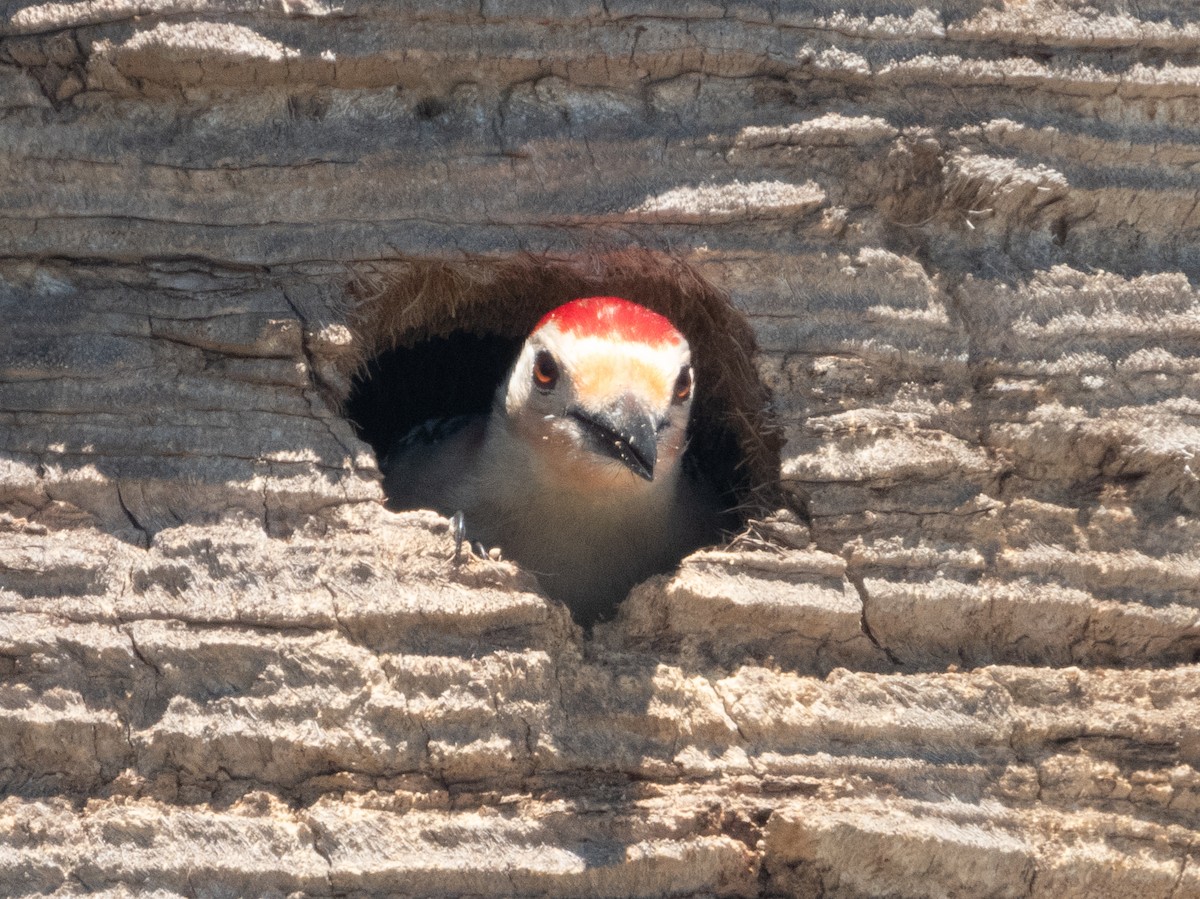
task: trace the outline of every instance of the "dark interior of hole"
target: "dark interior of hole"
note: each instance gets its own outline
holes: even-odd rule
[[[429,339],[410,346],[391,349],[374,358],[356,378],[345,411],[360,437],[373,447],[381,461],[400,438],[426,421],[466,414],[486,414],[499,387],[518,354],[523,341],[490,334],[455,332],[448,336]],[[730,510],[721,523],[724,530],[734,532],[744,523],[740,510],[753,485],[748,482],[737,437],[710,416],[694,416],[690,430],[687,462],[719,493],[724,507]]]
[[[485,335],[457,332],[445,337],[432,338],[409,347],[396,347],[375,357],[355,379],[346,411],[359,436],[373,447],[381,460],[401,437],[428,420],[488,412],[495,392],[518,355],[522,341],[491,334]]]

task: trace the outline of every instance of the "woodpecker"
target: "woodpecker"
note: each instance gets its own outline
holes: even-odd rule
[[[609,616],[636,582],[673,567],[685,554],[713,540],[719,530],[719,503],[713,490],[682,464],[695,381],[688,342],[668,319],[636,303],[613,297],[587,297],[566,303],[545,315],[535,326],[497,392],[489,414],[428,423],[403,438],[386,459],[384,487],[393,509],[430,508],[448,516],[460,515],[470,541],[495,548],[537,576],[544,592],[568,605],[576,621],[587,626]]]

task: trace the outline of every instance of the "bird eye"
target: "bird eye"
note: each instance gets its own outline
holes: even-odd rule
[[[547,392],[553,390],[556,385],[560,375],[559,367],[551,352],[542,349],[535,356],[533,368],[533,377],[535,385],[541,390]]]
[[[673,388],[673,402],[678,404],[684,402],[690,397],[693,385],[693,376],[691,366],[685,366],[681,370]]]

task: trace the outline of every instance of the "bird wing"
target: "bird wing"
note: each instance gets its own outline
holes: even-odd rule
[[[395,443],[380,464],[389,508],[395,510],[432,509],[447,516],[458,510],[452,507],[454,490],[473,469],[483,440],[487,419],[485,415],[463,415],[439,419],[430,419],[412,428]]]

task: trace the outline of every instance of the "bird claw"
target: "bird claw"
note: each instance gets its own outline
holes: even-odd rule
[[[461,558],[463,543],[467,544],[468,553],[483,559],[495,558],[492,553],[487,550],[481,542],[467,540],[466,533],[465,516],[461,509],[450,518],[451,530],[455,543],[455,549],[451,560],[458,562]]]
[[[451,518],[451,529],[455,543],[455,548],[452,560],[457,562],[460,558],[462,546],[465,538],[465,517],[463,512],[459,509]]]

